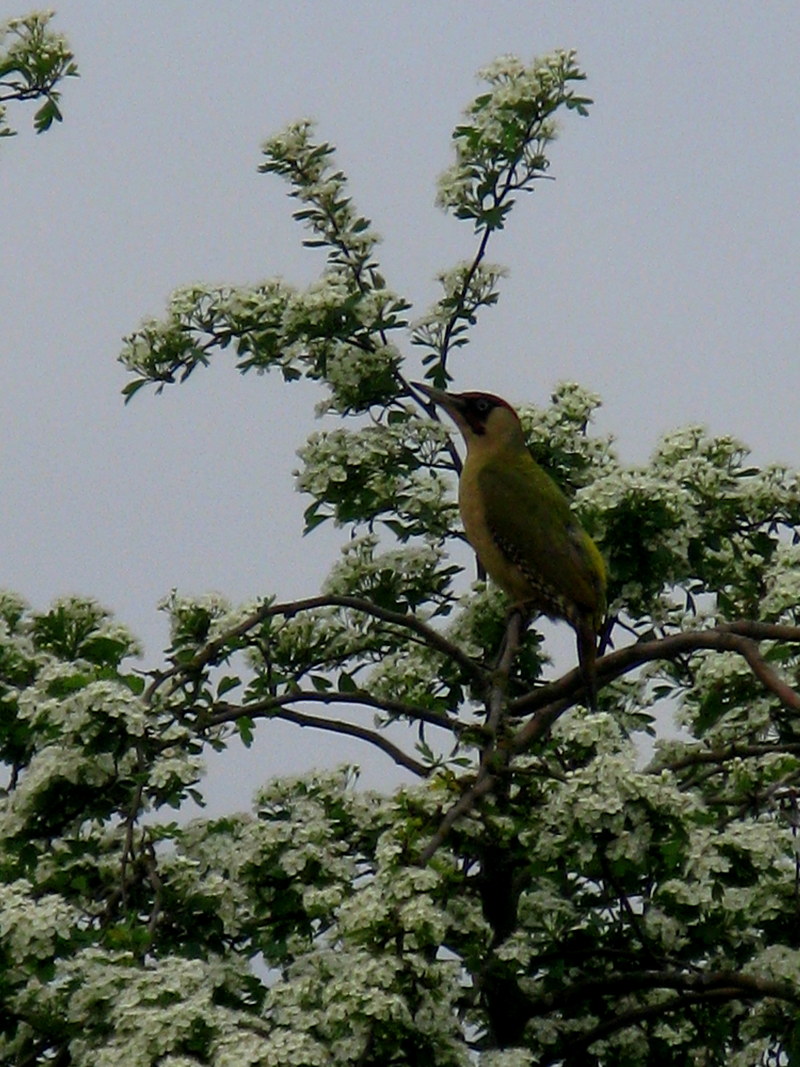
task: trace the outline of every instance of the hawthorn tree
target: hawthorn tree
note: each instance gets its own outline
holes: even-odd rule
[[[237,608],[214,598],[170,597],[171,647],[163,667],[142,671],[135,639],[91,600],[71,598],[38,613],[10,593],[0,601],[0,746],[9,773],[0,805],[0,1058],[4,1063],[147,1067],[413,1064],[421,1067],[800,1063],[800,870],[797,846],[798,730],[800,481],[791,470],[753,467],[742,444],[692,427],[667,435],[646,467],[622,466],[609,439],[591,431],[598,398],[576,384],[560,385],[547,408],[521,410],[531,449],[562,485],[609,562],[610,605],[598,712],[583,707],[578,670],[553,677],[541,632],[508,615],[503,597],[452,561],[459,525],[453,498],[460,458],[449,433],[406,380],[414,345],[430,382],[447,385],[478,312],[496,302],[502,271],[484,260],[490,236],[507,224],[516,200],[547,173],[556,113],[588,111],[574,54],[558,52],[527,65],[506,56],[481,72],[485,85],[454,132],[455,161],[439,181],[439,204],[475,229],[475,256],[441,275],[441,297],[415,324],[380,272],[372,223],[357,213],[332,151],[304,120],[266,142],[262,169],[286,179],[310,244],[327,254],[322,275],[305,290],[275,279],[247,288],[183,288],[173,294],[165,318],[147,321],[126,340],[121,362],[134,376],[124,393],[183,380],[227,347],[238,369],[314,379],[324,386],[323,427],[303,447],[297,485],[308,497],[306,532],[330,520],[342,527],[345,544],[318,597],[281,603],[265,592]],[[349,768],[264,783],[249,812],[181,822],[169,813],[190,796],[201,798],[203,752],[248,742],[277,719],[347,735],[403,766],[418,783],[385,795],[358,790]],[[636,740],[650,734],[656,747],[646,764]]]

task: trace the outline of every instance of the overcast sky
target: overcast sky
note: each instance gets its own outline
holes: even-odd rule
[[[598,429],[615,434],[623,460],[642,463],[664,431],[694,421],[749,442],[758,461],[800,465],[799,258],[800,10],[795,2],[566,2],[562,0],[406,3],[371,0],[216,3],[62,0],[55,23],[71,40],[82,76],[64,84],[64,124],[37,138],[29,131],[31,112],[10,114],[21,136],[0,143],[3,268],[0,277],[0,431],[2,498],[0,581],[40,607],[65,592],[91,593],[146,641],[148,666],[157,664],[167,629],[155,605],[173,586],[188,594],[216,590],[237,601],[272,592],[289,599],[314,593],[338,550],[335,531],[300,540],[304,500],[291,489],[294,453],[314,426],[314,390],[272,377],[237,376],[228,358],[159,397],[144,391],[125,409],[119,393],[127,379],[116,361],[122,339],[147,315],[160,314],[172,288],[195,281],[250,283],[278,273],[299,284],[315,277],[321,261],[304,248],[281,181],[257,172],[261,142],[291,119],[311,115],[350,176],[355,202],[384,236],[381,258],[389,284],[415,302],[417,314],[436,296],[435,273],[472,253],[472,231],[434,208],[434,180],[450,159],[449,133],[478,87],[475,70],[503,52],[531,58],[557,47],[577,48],[595,104],[588,120],[568,115],[550,157],[556,182],[544,183],[520,205],[488,255],[511,268],[498,308],[484,315],[471,347],[452,364],[458,388],[485,387],[518,401],[545,402],[557,380],[577,379],[605,398]],[[254,753],[236,756],[248,787],[264,773],[363,757],[355,744],[274,728]],[[379,784],[388,770],[384,756],[373,756],[367,781]],[[23,13],[27,6],[0,2],[0,18]]]

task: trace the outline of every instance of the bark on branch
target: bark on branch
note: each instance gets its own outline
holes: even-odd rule
[[[470,677],[480,682],[486,682],[488,673],[483,666],[435,629],[413,614],[386,609],[364,598],[334,595],[323,595],[290,602],[282,603],[267,602],[240,622],[204,645],[187,661],[174,664],[170,669],[157,675],[145,693],[145,699],[151,701],[160,687],[167,681],[194,677],[207,667],[214,665],[231,652],[230,647],[269,618],[276,617],[290,618],[303,612],[326,607],[340,607],[364,614],[409,631],[422,639],[424,643],[453,661]]]
[[[556,1052],[542,1060],[543,1065],[563,1062],[565,1056],[571,1058],[587,1050],[594,1043],[619,1031],[653,1018],[659,1018],[701,1003],[772,998],[800,1005],[800,994],[784,984],[736,972],[716,972],[709,974],[692,974],[648,972],[637,972],[629,975],[607,976],[596,982],[579,984],[547,999],[555,1001],[553,1008],[563,1008],[565,997],[578,1000],[592,991],[588,986],[593,986],[596,992],[618,990],[625,995],[644,989],[672,989],[680,991],[674,996],[664,998],[659,1001],[611,1014],[595,1027],[560,1046]],[[535,1010],[532,1014],[544,1014],[543,1010]]]
[[[800,627],[743,620],[703,630],[683,632],[654,640],[637,642],[598,659],[596,666],[598,685],[603,685],[649,662],[660,659],[670,660],[689,653],[703,650],[732,651],[742,656],[758,679],[791,710],[800,710],[800,696],[777,675],[761,656],[757,642],[763,640],[777,640],[800,643]],[[526,751],[549,731],[554,722],[577,701],[583,691],[585,681],[577,667],[558,679],[508,703],[507,709],[510,714],[530,716],[504,744],[502,750],[508,763],[513,754]],[[478,799],[493,788],[495,779],[486,769],[482,758],[477,778],[447,812],[435,834],[420,856],[420,863],[428,862],[443,842],[457,819],[469,812]],[[497,763],[498,749],[491,743],[484,754],[491,750]]]

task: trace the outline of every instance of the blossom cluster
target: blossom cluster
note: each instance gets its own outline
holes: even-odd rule
[[[335,429],[313,433],[298,454],[304,465],[296,474],[296,487],[315,499],[306,513],[307,523],[313,525],[331,515],[340,523],[368,523],[382,516],[391,530],[403,539],[413,535],[441,539],[452,530],[455,513],[452,485],[436,468],[437,459],[445,449],[446,435],[441,425],[427,420],[407,418],[389,425],[370,425],[358,430]]]
[[[373,266],[372,255],[379,238],[370,228],[370,222],[356,214],[346,191],[346,182],[343,174],[331,166],[334,148],[326,143],[315,143],[313,139],[314,125],[308,118],[293,122],[262,145],[265,161],[261,166],[262,172],[276,173],[288,179],[292,186],[292,195],[307,206],[295,213],[295,218],[305,223],[318,236],[316,241],[307,241],[309,245],[324,244],[328,247],[331,262],[346,266],[357,274]]]
[[[222,287],[190,286],[174,290],[164,318],[150,318],[125,339],[119,361],[138,377],[123,389],[128,400],[147,383],[163,385],[184,380],[199,367],[207,365],[214,349],[234,348],[239,372],[278,370],[286,381],[304,376],[327,384],[331,398],[325,407],[337,412],[362,411],[393,398],[398,392],[397,369],[401,357],[387,337],[404,324],[405,302],[377,281],[359,287],[345,268],[336,264],[304,289],[292,287],[278,277],[253,286]]]
[[[324,591],[329,593],[360,596],[378,604],[397,610],[415,610],[431,600],[438,601],[446,594],[454,568],[442,566],[445,557],[443,548],[429,543],[411,547],[396,548],[376,555],[380,543],[375,533],[361,536],[347,543],[342,550],[342,559],[334,566],[325,583]]]
[[[438,183],[438,203],[461,218],[472,219],[478,229],[502,228],[513,201],[512,192],[533,189],[533,183],[547,172],[549,162],[545,153],[556,132],[553,115],[563,106],[585,114],[591,101],[576,94],[569,84],[585,77],[576,64],[574,52],[557,51],[527,65],[514,56],[502,56],[479,72],[488,87],[467,108],[463,121],[453,133],[456,160],[441,176]]]
[[[60,90],[56,88],[64,78],[77,76],[78,70],[66,37],[50,27],[53,11],[34,11],[27,15],[8,19],[0,24],[0,97],[4,101],[37,99],[44,98],[44,102],[34,114],[34,127],[40,134],[62,118],[59,106]],[[13,135],[14,131],[6,123],[7,104],[0,105],[0,137]]]

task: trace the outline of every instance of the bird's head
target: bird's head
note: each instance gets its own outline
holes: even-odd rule
[[[524,440],[518,416],[512,407],[503,399],[493,394],[476,391],[460,393],[451,393],[420,383],[412,383],[415,387],[448,413],[461,431],[468,447],[482,447],[494,445],[524,445]]]

